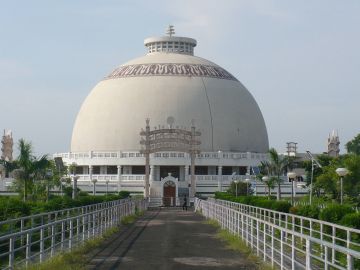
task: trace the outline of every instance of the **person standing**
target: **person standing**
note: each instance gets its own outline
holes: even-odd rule
[[[183,200],[184,201],[182,207],[183,210],[187,211],[187,200],[186,195]]]

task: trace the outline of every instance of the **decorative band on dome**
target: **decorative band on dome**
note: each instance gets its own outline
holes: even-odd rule
[[[207,77],[230,80],[238,81],[235,77],[221,67],[217,67],[213,66],[197,64],[166,63],[156,63],[154,64],[142,64],[122,66],[118,67],[114,71],[104,78],[104,80],[128,77],[136,77],[159,76],[173,76],[196,77]]]

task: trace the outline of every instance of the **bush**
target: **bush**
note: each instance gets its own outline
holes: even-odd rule
[[[319,219],[320,209],[317,205],[304,205],[302,206],[298,206],[297,213],[298,215],[315,219]]]
[[[287,201],[273,201],[273,203],[271,209],[275,210],[276,211],[287,213],[289,213],[289,209],[291,208],[291,203],[290,203]]]
[[[345,226],[354,228],[359,229],[360,229],[360,213],[352,213],[344,215],[340,222],[340,224]]]
[[[18,217],[25,216],[30,214],[31,209],[30,205],[15,197],[1,196],[0,197],[0,220],[4,220]]]
[[[128,191],[123,190],[119,192],[118,195],[120,199],[129,198],[130,196],[130,192]]]
[[[236,197],[230,194],[221,192],[216,192],[215,194],[215,198],[218,199],[226,200],[240,203],[259,207],[263,208],[270,209],[277,211],[288,213],[291,206],[291,204],[287,201],[278,201],[271,199],[266,198],[268,197],[248,196],[240,196]]]
[[[84,191],[80,191],[78,192],[78,196],[81,196],[79,197],[84,196],[90,196],[88,192]]]
[[[320,211],[319,218],[321,220],[334,223],[339,223],[342,218],[346,215],[355,212],[355,210],[349,205],[330,204],[325,208]]]
[[[298,214],[299,208],[296,206],[292,206],[291,208],[290,206],[289,213],[296,215]]]

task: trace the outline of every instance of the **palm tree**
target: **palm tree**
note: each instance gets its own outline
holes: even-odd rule
[[[266,162],[263,162],[263,165],[266,169],[270,178],[271,182],[273,181],[277,184],[278,188],[277,195],[277,199],[280,200],[281,198],[281,178],[280,178],[285,172],[289,165],[289,159],[287,156],[281,157],[274,148],[271,148],[269,151],[270,160]]]
[[[271,193],[271,189],[273,189],[275,185],[274,177],[269,177],[270,173],[269,171],[270,165],[268,161],[261,161],[261,163],[259,167],[260,171],[260,173],[257,177],[259,181],[263,182],[267,187],[268,197],[270,200]],[[267,176],[268,179],[263,179],[264,176]]]
[[[13,170],[13,177],[21,183],[23,187],[23,200],[26,201],[28,196],[28,192],[32,185],[35,179],[42,179],[45,174],[46,170],[50,164],[50,163],[46,154],[37,159],[33,154],[32,144],[30,142],[26,142],[24,139],[20,139],[18,145],[19,155],[15,162],[18,169]]]

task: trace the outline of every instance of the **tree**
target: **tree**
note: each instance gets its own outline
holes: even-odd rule
[[[284,175],[284,174],[291,162],[287,156],[280,156],[274,148],[269,149],[270,160],[262,163],[265,169],[268,173],[268,175],[274,182],[278,187],[277,195],[277,199],[280,200],[281,198],[281,181],[282,183],[281,176]]]
[[[270,177],[269,166],[268,162],[261,161],[261,163],[259,167],[260,173],[261,174],[257,175],[257,179],[262,182],[267,186],[268,198],[270,198],[271,194],[271,188],[272,190],[275,186],[275,182],[274,177]],[[263,179],[264,176],[268,176],[268,178],[265,182]]]
[[[20,139],[18,145],[19,155],[15,162],[17,169],[13,170],[13,176],[16,180],[15,184],[15,188],[19,193],[23,193],[23,199],[25,202],[28,198],[29,191],[33,191],[34,180],[44,179],[44,176],[48,167],[49,167],[50,163],[46,155],[41,156],[40,158],[36,158],[33,154],[32,144],[30,142],[26,142],[24,139]]]
[[[350,141],[345,144],[348,153],[357,154],[355,155],[360,155],[360,134],[358,134],[355,138]]]

